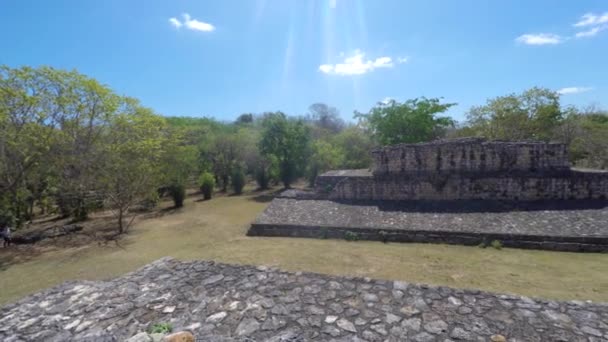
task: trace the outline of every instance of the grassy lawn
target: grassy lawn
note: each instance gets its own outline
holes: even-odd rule
[[[115,277],[164,256],[171,256],[181,259],[210,259],[230,263],[277,265],[284,269],[402,280],[464,288],[472,288],[558,299],[586,299],[608,302],[608,254],[587,254],[509,249],[498,250],[459,246],[420,244],[384,244],[377,242],[249,237],[245,236],[248,225],[267,204],[252,194],[242,196],[226,196],[203,202],[188,199],[184,208],[157,218],[141,220],[132,228],[130,234],[117,245],[113,244],[102,246],[96,244],[45,251],[28,260],[4,264],[0,271],[0,304],[15,300],[25,295],[69,280],[80,279],[94,280]],[[11,252],[1,250],[0,258]]]

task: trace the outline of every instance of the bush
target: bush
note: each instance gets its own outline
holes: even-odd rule
[[[359,239],[359,237],[357,233],[351,231],[347,231],[345,234],[345,240],[350,241],[358,241]]]
[[[502,249],[502,243],[498,240],[493,240],[491,243],[491,247],[498,250]]]
[[[259,188],[262,190],[264,190],[268,189],[270,181],[270,175],[268,171],[265,167],[257,167],[255,173],[255,178]]]
[[[245,175],[241,167],[236,167],[233,172],[231,176],[231,183],[235,194],[241,194],[245,184]]]
[[[168,190],[169,194],[173,200],[174,204],[175,207],[178,208],[183,207],[183,204],[186,194],[184,185],[180,184],[173,184],[169,186]]]
[[[173,329],[171,324],[169,323],[156,323],[154,324],[153,324],[150,330],[150,333],[155,334],[157,333],[164,334],[172,332]]]
[[[199,181],[201,191],[203,194],[204,199],[207,200],[211,199],[212,195],[215,185],[215,179],[212,173],[205,172],[200,176]]]

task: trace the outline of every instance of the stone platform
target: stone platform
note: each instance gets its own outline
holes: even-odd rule
[[[474,245],[499,240],[503,246],[510,247],[567,251],[600,252],[608,251],[608,201],[556,201],[532,202],[448,201],[340,201],[324,199],[313,193],[295,193],[291,191],[274,200],[252,225],[248,233],[252,236],[276,236],[330,238],[344,239],[348,231],[355,233],[359,239],[399,242],[424,242]]]
[[[406,282],[329,276],[309,273],[291,273],[265,267],[236,266],[203,261],[181,262],[167,257],[126,275],[106,282],[70,282],[27,297],[15,303],[0,308],[0,341],[121,341],[149,328],[153,323],[170,323],[175,330],[191,330],[199,341],[441,341],[584,341],[608,341],[608,303],[564,302],[531,299],[526,297],[404,283]]]

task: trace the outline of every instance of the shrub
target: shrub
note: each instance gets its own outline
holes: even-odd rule
[[[173,329],[171,324],[169,323],[156,323],[154,324],[153,324],[150,330],[150,333],[154,334],[157,333],[163,334],[172,332]]]
[[[502,249],[502,243],[498,240],[493,240],[491,243],[491,247],[498,250]]]
[[[173,184],[169,186],[168,190],[170,195],[174,202],[174,206],[177,208],[183,207],[183,203],[186,195],[184,185],[180,184]]]
[[[351,231],[347,231],[345,234],[345,239],[348,241],[358,241],[359,239],[359,237],[357,233]]]
[[[205,172],[200,176],[199,181],[201,191],[203,194],[204,199],[207,200],[211,199],[214,187],[215,187],[215,179],[212,173]]]
[[[268,171],[265,167],[257,167],[255,171],[255,178],[259,188],[262,190],[264,190],[268,189],[270,181],[270,175]]]
[[[245,175],[241,167],[236,167],[233,171],[231,177],[231,183],[235,194],[241,194],[245,184]]]

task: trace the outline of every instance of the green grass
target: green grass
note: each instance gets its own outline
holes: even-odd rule
[[[275,265],[287,270],[374,277],[451,286],[461,288],[472,288],[558,299],[586,299],[608,302],[608,254],[587,254],[509,249],[480,248],[448,245],[382,243],[369,241],[350,242],[342,240],[249,237],[245,235],[249,224],[268,203],[256,199],[251,193],[246,195],[218,197],[208,201],[197,202],[190,198],[186,200],[185,207],[160,217],[139,221],[117,247],[113,244],[106,246],[93,245],[45,251],[29,260],[5,265],[0,272],[0,303],[13,301],[27,294],[73,279],[97,280],[118,276],[164,256],[171,256],[181,259],[210,259],[230,263]]]

